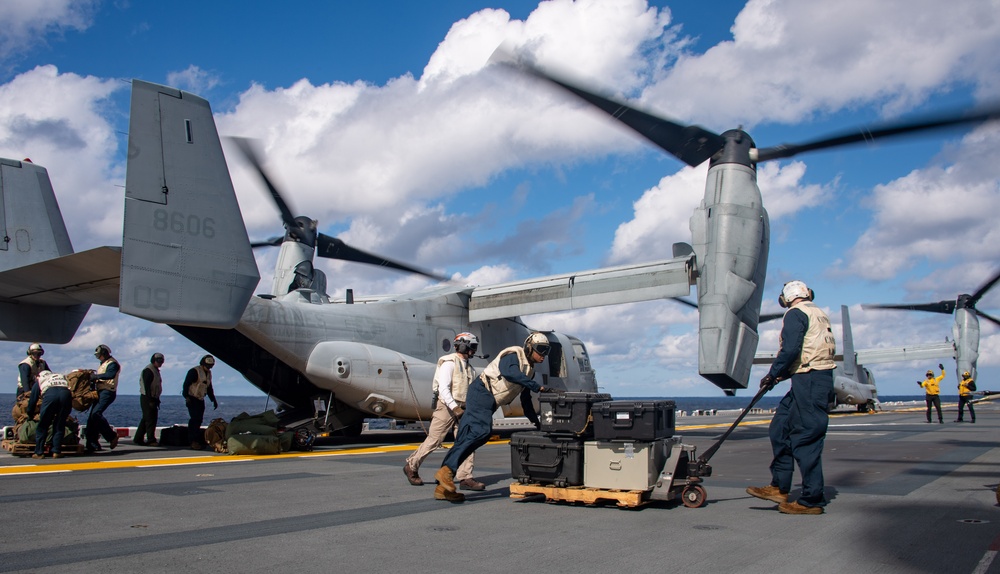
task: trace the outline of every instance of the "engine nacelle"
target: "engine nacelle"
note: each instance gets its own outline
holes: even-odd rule
[[[749,150],[754,144],[746,133],[732,131],[723,135],[727,138],[726,148],[720,157],[712,160],[708,175],[704,200],[692,216],[690,223],[698,270],[699,342],[699,373],[725,391],[746,388],[758,340],[757,328],[765,278],[769,243],[769,223],[756,182],[756,171],[749,159]]]

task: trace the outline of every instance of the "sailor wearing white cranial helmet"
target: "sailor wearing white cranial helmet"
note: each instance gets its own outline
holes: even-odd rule
[[[821,458],[828,425],[827,405],[834,398],[833,381],[835,343],[828,316],[812,302],[815,293],[802,281],[792,281],[784,285],[778,300],[781,306],[787,308],[779,338],[780,348],[770,369],[760,383],[762,392],[767,392],[780,380],[792,378],[791,388],[779,404],[769,426],[769,435],[774,455],[771,465],[772,480],[767,486],[747,487],[747,493],[759,498],[779,503],[779,511],[786,514],[823,514],[826,503]],[[795,502],[789,502],[788,497],[796,465],[801,475],[801,494]]]

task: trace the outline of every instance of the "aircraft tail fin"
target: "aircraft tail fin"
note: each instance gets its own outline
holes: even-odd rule
[[[133,79],[129,132],[120,300],[120,311],[155,322],[202,327],[231,328],[238,322],[258,282],[259,274],[227,167],[209,103],[201,97],[168,87]]]
[[[46,169],[27,160],[21,161],[0,158],[0,272],[22,268],[73,254],[71,242]],[[0,340],[66,343],[72,338],[89,309],[89,304],[47,305],[26,302],[22,297],[33,290],[18,277],[9,277],[0,282]]]
[[[857,366],[857,360],[853,343],[853,338],[850,324],[849,311],[847,305],[841,305],[842,312],[843,330],[843,366],[844,374],[849,377],[854,377]]]

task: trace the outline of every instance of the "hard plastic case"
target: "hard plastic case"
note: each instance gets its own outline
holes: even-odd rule
[[[553,433],[571,434],[587,438],[593,437],[593,427],[591,423],[592,404],[611,400],[611,395],[604,393],[576,392],[565,392],[563,393],[541,393],[539,397],[540,409],[539,418],[542,431]]]
[[[583,441],[574,437],[554,435],[545,432],[532,431],[511,434],[511,466],[512,478],[522,483],[535,483],[552,484],[559,487],[572,486],[579,486],[583,484]]]
[[[594,425],[594,438],[599,441],[651,441],[673,436],[675,428],[675,402],[671,400],[619,400],[595,404],[592,410]]]

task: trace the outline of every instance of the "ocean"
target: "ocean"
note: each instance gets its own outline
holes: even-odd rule
[[[275,403],[262,396],[219,396],[219,410],[213,410],[208,400],[204,420],[204,425],[216,417],[228,421],[242,413],[255,414],[275,408]],[[667,398],[676,402],[677,411],[689,413],[695,410],[740,410],[748,404],[753,395],[747,394],[734,397],[687,397]],[[126,395],[122,394],[107,410],[104,415],[113,426],[126,427],[136,427],[142,418],[137,395]],[[161,406],[157,426],[187,425],[188,415],[183,396],[161,396]],[[14,393],[0,393],[0,427],[14,425],[11,412],[15,399]],[[755,407],[766,409],[775,408],[785,393],[764,396]],[[882,402],[906,401],[923,401],[923,395],[881,397]],[[659,400],[663,398],[645,397],[615,397],[624,400]],[[81,423],[85,423],[86,413],[73,412]],[[944,401],[957,401],[957,397],[941,396]]]

